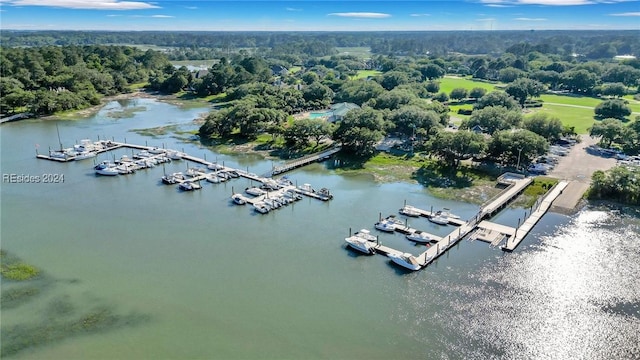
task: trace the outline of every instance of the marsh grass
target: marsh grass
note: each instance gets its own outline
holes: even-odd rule
[[[1,357],[11,356],[28,348],[37,347],[63,340],[75,336],[94,334],[127,326],[133,326],[147,322],[150,317],[140,314],[134,314],[121,315],[116,313],[112,307],[101,306],[72,319],[67,319],[66,313],[64,320],[57,317],[50,317],[40,323],[30,324],[21,324],[2,329],[2,348],[0,352]]]
[[[146,111],[148,109],[144,106],[134,106],[136,107],[131,107],[121,110],[108,112],[106,115],[107,116],[114,119],[118,119],[133,118],[135,114],[135,113],[140,112]]]
[[[56,280],[43,275],[39,269],[25,263],[17,257],[0,250],[0,259],[2,263],[2,275],[0,304],[3,312],[22,306],[28,306],[28,311],[38,315],[39,319],[34,322],[29,322],[14,324],[2,323],[0,327],[0,336],[2,343],[0,350],[0,358],[11,356],[28,349],[54,343],[75,336],[94,334],[127,326],[134,326],[151,320],[149,315],[138,313],[123,314],[116,311],[115,306],[103,304],[96,305],[92,299],[90,308],[80,302],[84,301],[70,295],[61,295],[49,299],[45,298],[45,289],[61,286],[61,284],[77,284],[79,280]],[[7,281],[7,275],[11,280],[18,279],[22,281]],[[81,311],[85,308],[90,310]]]
[[[23,262],[18,258],[9,254],[3,250],[0,250],[0,260],[2,264],[0,266],[0,274],[3,280],[18,281],[24,281],[37,278],[41,274],[41,270],[32,265]]]

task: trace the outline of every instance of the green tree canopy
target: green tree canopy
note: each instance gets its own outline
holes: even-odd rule
[[[626,105],[624,100],[620,99],[612,99],[610,100],[606,100],[597,105],[594,111],[597,117],[603,119],[607,118],[624,119],[631,114],[631,109]]]
[[[497,131],[510,129],[519,126],[522,121],[522,115],[520,111],[514,110],[510,110],[501,106],[489,106],[478,110],[474,110],[471,116],[468,120],[463,122],[462,127],[465,128],[470,129],[477,125],[481,126],[487,133],[492,134]]]
[[[549,145],[547,141],[543,137],[528,130],[523,130],[515,131],[505,130],[496,132],[492,137],[489,143],[488,150],[490,156],[505,164],[522,166],[529,163],[535,158],[544,154],[548,151]]]

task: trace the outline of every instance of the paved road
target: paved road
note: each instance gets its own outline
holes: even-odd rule
[[[581,135],[582,142],[574,146],[567,156],[561,158],[558,164],[553,171],[548,174],[548,176],[564,180],[568,180],[569,184],[558,198],[554,201],[552,210],[563,212],[572,211],[580,201],[583,195],[589,188],[592,174],[598,170],[607,170],[615,166],[616,160],[612,158],[606,158],[590,154],[585,149],[590,145],[597,144],[598,140],[590,137],[589,135]]]
[[[590,106],[578,105],[568,104],[558,103],[548,102],[544,102],[544,104],[560,106],[572,107],[576,108],[595,109],[594,107]],[[640,114],[640,112],[632,112],[632,114]]]
[[[585,183],[590,183],[591,175],[597,170],[607,170],[615,166],[616,160],[612,158],[607,158],[590,154],[586,151],[586,147],[598,143],[599,140],[588,135],[581,135],[582,141],[573,147],[567,156],[561,157],[557,166],[549,174],[549,176],[570,181],[574,180]]]

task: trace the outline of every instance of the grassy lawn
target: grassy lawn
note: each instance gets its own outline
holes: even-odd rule
[[[288,69],[288,71],[290,74],[294,74],[300,71],[301,71],[302,67],[300,66],[292,66],[292,67]]]
[[[217,59],[207,59],[205,60],[189,60],[171,61],[172,64],[176,66],[183,66],[204,67],[209,68],[218,63],[220,61]]]
[[[376,76],[382,74],[382,72],[377,70],[358,70],[357,74],[355,76],[351,77],[351,80],[355,80],[362,79],[366,78],[370,76]]]
[[[571,107],[560,105],[545,104],[543,108],[535,110],[537,112],[545,112],[551,116],[559,118],[564,126],[574,126],[577,134],[587,134],[589,129],[595,122],[593,109],[589,108],[583,108]]]
[[[487,92],[493,91],[496,87],[496,85],[502,85],[500,84],[494,84],[486,82],[480,81],[476,81],[468,78],[456,77],[445,76],[444,78],[436,80],[440,83],[440,92],[444,92],[450,94],[453,89],[458,88],[464,88],[470,90],[477,87],[482,88],[487,90]]]
[[[337,52],[338,50],[339,55],[348,55],[355,56],[359,58],[370,58],[371,56],[371,52],[370,47],[336,47]]]
[[[594,108],[603,101],[601,99],[584,96],[574,96],[564,95],[548,94],[544,94],[539,97],[546,103],[554,103],[570,105],[582,106],[586,106]]]

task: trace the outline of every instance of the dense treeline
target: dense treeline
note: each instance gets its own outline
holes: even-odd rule
[[[3,30],[0,34],[0,42],[6,46],[84,45],[97,44],[145,44],[166,47],[220,49],[227,52],[244,48],[253,48],[274,49],[275,52],[316,56],[332,55],[334,47],[351,47],[366,46],[371,48],[374,54],[417,55],[427,55],[442,56],[454,53],[499,55],[508,52],[519,56],[533,52],[558,55],[568,59],[574,54],[580,54],[587,59],[602,59],[624,54],[640,54],[640,38],[637,31],[463,31],[413,32],[167,32],[157,31],[123,32],[94,31],[90,32],[70,31],[19,31]]]
[[[2,47],[0,54],[0,94],[0,113],[27,112],[40,115],[51,114],[58,111],[76,109],[98,104],[101,96],[129,92],[131,84],[146,83],[151,79],[164,78],[176,71],[165,55],[155,51],[142,51],[134,47],[116,46],[92,46],[52,46],[21,48],[12,48]]]
[[[592,183],[588,194],[589,198],[596,199],[611,200],[634,205],[640,205],[640,177],[638,173],[637,167],[632,167],[618,166],[606,172],[600,171],[596,171],[592,176]]]

